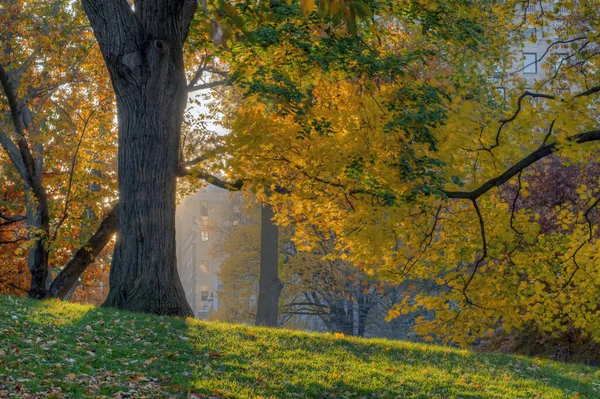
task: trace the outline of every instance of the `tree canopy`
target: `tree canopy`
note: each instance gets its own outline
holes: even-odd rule
[[[373,11],[377,17],[359,24],[359,41],[316,17],[301,22],[286,4],[271,3],[277,16],[251,33],[248,45],[232,45],[231,71],[234,90],[220,98],[226,113],[225,125],[232,130],[227,139],[229,157],[225,161],[234,179],[258,193],[270,192],[268,199],[278,211],[277,221],[283,225],[294,223],[297,246],[308,251],[319,243],[317,232],[335,240],[338,255],[361,266],[369,273],[391,281],[432,280],[440,287],[434,296],[424,293],[409,297],[388,314],[391,319],[419,307],[435,311],[436,320],[422,320],[418,332],[463,344],[494,333],[499,327],[507,331],[532,323],[543,331],[560,333],[576,327],[595,339],[599,330],[597,323],[597,183],[594,175],[598,120],[597,36],[595,2],[559,3],[530,10],[520,3],[482,3],[445,8],[439,4],[422,9],[426,16],[487,16],[478,25],[458,19],[451,29],[430,29],[419,12],[395,13],[394,5]],[[540,81],[531,82],[520,74],[521,46],[531,26],[547,32],[539,40],[547,41],[548,50],[540,57],[546,70]],[[569,187],[561,187],[549,176],[572,175]],[[545,204],[556,189],[569,195],[555,200],[551,210]]]

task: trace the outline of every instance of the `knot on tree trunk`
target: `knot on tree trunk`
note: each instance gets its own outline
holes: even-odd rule
[[[157,49],[160,54],[166,54],[168,51],[168,47],[166,42],[162,40],[158,39],[157,39],[153,41],[153,42],[154,47]]]

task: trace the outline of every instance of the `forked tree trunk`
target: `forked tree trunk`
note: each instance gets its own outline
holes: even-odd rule
[[[268,204],[264,204],[261,208],[261,230],[260,263],[259,292],[256,319],[256,325],[269,326],[274,327],[278,326],[279,298],[283,285],[278,276],[278,228],[273,222],[274,213],[272,207]]]
[[[187,96],[187,90],[183,59],[183,46],[191,19],[196,9],[196,0],[136,0],[134,12],[126,0],[83,0],[83,6],[93,28],[112,80],[117,102],[119,131],[118,154],[119,215],[115,248],[110,275],[110,291],[104,306],[116,307],[129,310],[174,315],[192,315],[192,310],[186,300],[176,267],[175,228],[175,195],[180,133]]]

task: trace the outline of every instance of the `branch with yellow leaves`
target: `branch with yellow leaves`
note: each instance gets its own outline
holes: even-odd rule
[[[507,182],[521,171],[540,160],[550,155],[559,151],[560,147],[555,143],[543,145],[525,157],[498,176],[487,181],[474,190],[468,191],[442,191],[447,198],[458,199],[464,199],[475,200],[493,188],[498,187]],[[576,143],[583,143],[596,141],[600,141],[600,129],[590,131],[571,136],[566,141]]]

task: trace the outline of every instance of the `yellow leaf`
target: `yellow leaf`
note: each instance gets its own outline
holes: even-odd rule
[[[302,10],[305,14],[312,12],[315,6],[315,1],[313,0],[300,0],[300,6]]]

